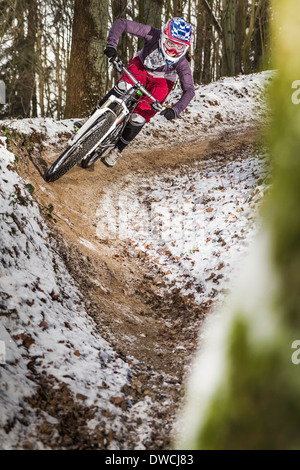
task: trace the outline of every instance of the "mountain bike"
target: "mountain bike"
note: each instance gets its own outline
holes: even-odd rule
[[[120,137],[134,110],[141,99],[150,98],[152,109],[159,112],[164,109],[160,102],[150,94],[144,87],[130,72],[124,65],[120,59],[117,58],[110,62],[118,72],[127,74],[133,85],[119,97],[113,95],[109,96],[107,100],[102,106],[97,108],[83,125],[69,140],[66,148],[63,152],[47,171],[44,179],[48,182],[53,182],[60,178],[78,163],[83,168],[89,168],[110,149],[114,147]]]

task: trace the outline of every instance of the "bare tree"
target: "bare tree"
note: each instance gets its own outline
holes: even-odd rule
[[[235,24],[235,74],[243,73],[244,68],[242,58],[242,50],[246,35],[247,14],[248,6],[248,0],[236,0]]]
[[[105,93],[106,89],[106,80],[105,80],[107,64],[106,57],[102,54],[106,44],[108,24],[108,14],[109,4],[108,0],[91,0],[87,1],[81,0],[75,0],[71,55],[68,72],[67,87],[67,95],[65,113],[65,117],[79,117],[88,115],[93,108]]]
[[[121,0],[0,0],[0,78],[6,82],[8,112],[9,116],[52,116],[57,118],[86,115],[112,85],[114,76],[107,66],[107,60],[103,54],[109,27],[118,18],[123,17],[161,28],[166,21],[175,16],[183,16],[195,26],[192,66],[196,83],[207,83],[224,75],[255,72],[267,68],[269,64],[268,55],[269,34],[270,0],[165,0],[132,0],[128,2]],[[127,64],[137,49],[142,47],[143,40],[138,40],[132,35],[123,34],[119,41],[118,53]]]
[[[222,21],[223,39],[222,70],[222,75],[228,75],[230,76],[235,74],[235,37],[236,17],[236,13],[235,6],[236,0],[223,0],[223,19]]]

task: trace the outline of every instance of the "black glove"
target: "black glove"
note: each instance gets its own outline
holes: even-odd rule
[[[167,108],[162,111],[161,112],[160,114],[164,116],[167,120],[173,120],[176,116],[176,114],[173,108]]]
[[[114,60],[117,56],[117,52],[115,48],[115,47],[108,45],[107,44],[106,50],[105,48],[104,53],[109,59]]]

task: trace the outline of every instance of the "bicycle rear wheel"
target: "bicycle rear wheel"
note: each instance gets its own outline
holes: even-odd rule
[[[67,148],[53,164],[46,173],[45,178],[46,182],[53,182],[57,180],[63,176],[85,157],[97,144],[109,130],[115,120],[115,116],[110,112],[108,112],[101,117],[101,125],[83,142],[79,148],[74,148],[73,152],[69,153],[70,147]]]

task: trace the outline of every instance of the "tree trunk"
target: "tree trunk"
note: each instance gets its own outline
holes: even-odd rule
[[[263,70],[267,67],[268,61],[268,55],[267,51],[268,43],[269,14],[270,7],[268,0],[263,0],[260,11],[257,15],[255,26],[254,39],[254,59],[253,68],[255,72]]]
[[[162,14],[163,0],[140,0],[139,5],[139,22],[145,24],[150,25],[159,29],[162,27]],[[138,48],[141,49],[144,43],[143,39],[138,39]]]
[[[106,71],[108,66],[107,59],[103,54],[107,38],[109,0],[75,0],[71,54],[70,61],[68,70],[67,91],[65,114],[65,118],[88,116],[103,95],[104,96],[106,89]]]
[[[251,55],[251,43],[255,26],[255,23],[262,4],[262,0],[258,0],[257,5],[256,4],[256,0],[252,0],[251,5],[250,22],[247,33],[242,50],[242,54],[245,71],[246,75],[252,72]]]
[[[164,1],[162,0],[145,0],[145,11],[144,9],[145,16],[145,20],[146,24],[148,24],[156,28],[160,29],[162,26],[162,9]]]
[[[203,68],[202,79],[203,83],[207,83],[211,82],[212,76],[211,51],[212,53],[212,19],[208,12],[206,12],[205,17],[205,28],[204,47]]]
[[[222,76],[231,76],[235,75],[235,6],[236,0],[223,0],[223,22],[222,26],[223,34],[223,41],[222,64]]]
[[[235,74],[243,73],[244,67],[242,61],[242,50],[246,35],[246,24],[248,5],[248,0],[237,0],[236,7],[235,33]]]
[[[30,117],[32,110],[36,115],[36,85],[35,87],[36,61],[35,48],[37,29],[37,0],[27,0],[21,5],[24,9],[23,14],[26,15],[27,33],[23,38],[20,35],[18,39],[16,67],[18,72],[17,85],[19,104],[19,109],[18,114],[24,117]],[[24,21],[22,16],[22,10],[18,12],[20,24]],[[24,33],[25,29],[23,24],[20,30]],[[35,109],[32,108],[33,103],[35,103]]]
[[[183,0],[173,0],[173,17],[181,17],[183,14]]]
[[[197,4],[196,17],[197,21],[195,38],[194,43],[195,44],[194,51],[194,72],[193,74],[194,82],[200,84],[202,81],[203,52],[204,41],[205,19],[205,11],[203,5],[202,0],[198,0]]]
[[[41,115],[43,118],[45,115],[44,88],[45,86],[45,74],[43,62],[43,50],[42,41],[43,31],[42,27],[43,23],[41,11],[38,12],[37,33],[36,53],[37,57],[37,65],[38,85],[39,103]]]
[[[171,17],[172,6],[171,5],[171,0],[166,0],[165,3],[165,14],[164,23],[168,23],[167,22]]]
[[[126,63],[128,62],[129,56],[130,43],[130,39],[127,34],[123,34],[120,39],[119,41],[118,48],[118,56]],[[127,0],[112,0],[113,21],[114,21],[119,18],[126,18],[126,16]]]

